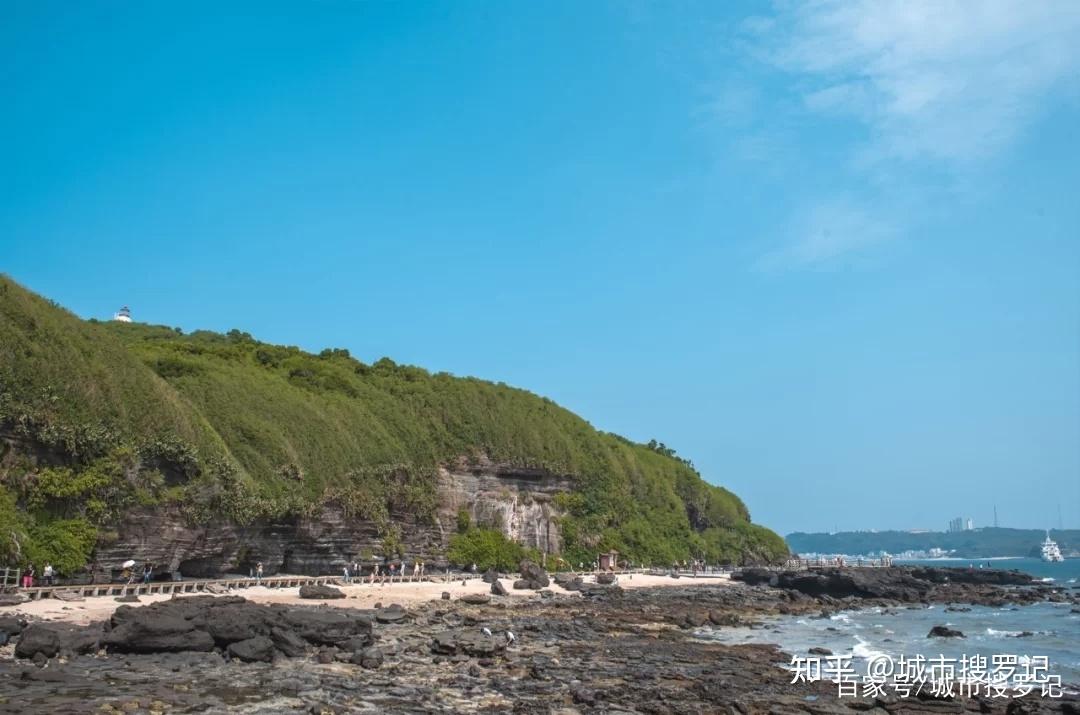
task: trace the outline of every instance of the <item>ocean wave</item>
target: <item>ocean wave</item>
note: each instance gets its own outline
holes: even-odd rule
[[[1001,630],[990,628],[986,628],[986,634],[991,637],[1006,638],[1035,637],[1036,636],[1053,636],[1055,632],[1046,630],[1026,631]]]
[[[856,644],[852,649],[852,656],[856,658],[869,660],[886,656],[888,654],[883,651],[874,649],[870,646],[869,642],[855,635]]]

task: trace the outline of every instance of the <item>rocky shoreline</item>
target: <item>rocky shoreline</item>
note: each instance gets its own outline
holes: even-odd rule
[[[1053,601],[1080,605],[1080,591],[1051,587],[1010,572],[896,568],[830,570],[817,573],[745,570],[732,585],[684,586],[624,590],[617,585],[573,584],[581,595],[568,596],[540,590],[534,598],[512,600],[502,595],[433,601],[405,608],[389,605],[375,609],[257,604],[235,596],[181,597],[146,606],[120,606],[109,621],[82,627],[50,622],[24,624],[0,612],[0,628],[14,644],[0,649],[0,713],[181,712],[299,713],[393,712],[410,713],[502,712],[791,713],[890,712],[1080,713],[1080,700],[1027,698],[1016,700],[837,699],[833,683],[795,684],[779,666],[791,657],[770,645],[724,645],[694,637],[695,629],[752,624],[776,614],[821,614],[862,607],[911,607],[926,603],[997,605]]]

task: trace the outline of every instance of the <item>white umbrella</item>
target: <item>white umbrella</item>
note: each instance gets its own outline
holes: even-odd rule
[[[123,563],[122,567],[125,568],[130,568],[135,566],[136,562],[135,560],[128,560]]]

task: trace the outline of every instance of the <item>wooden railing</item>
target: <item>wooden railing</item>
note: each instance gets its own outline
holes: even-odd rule
[[[57,597],[58,593],[69,594],[80,597],[164,594],[197,593],[208,591],[208,587],[214,585],[222,589],[244,589],[256,586],[264,586],[270,588],[287,588],[310,584],[320,585],[327,584],[340,584],[340,578],[329,576],[272,576],[259,579],[246,577],[235,578],[177,581],[95,584],[52,586],[40,586],[18,589],[19,593],[25,594],[32,600]]]

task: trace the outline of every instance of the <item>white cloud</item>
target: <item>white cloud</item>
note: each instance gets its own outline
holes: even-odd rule
[[[762,259],[765,266],[804,265],[826,262],[893,238],[905,230],[903,221],[889,222],[878,215],[898,191],[911,193],[927,170],[951,175],[963,182],[985,168],[985,160],[1001,154],[1054,101],[1057,90],[1075,91],[1080,82],[1080,3],[1075,0],[1014,1],[996,0],[818,0],[808,3],[779,4],[772,18],[749,18],[741,27],[755,56],[793,76],[803,106],[810,112],[852,119],[865,127],[865,137],[852,142],[849,180],[867,187],[876,186],[879,196],[865,204],[848,198],[825,198],[791,222],[785,245]]]
[[[807,85],[804,98],[809,109],[852,116],[868,124],[872,137],[866,150],[870,160],[919,159],[964,163],[994,155],[1008,145],[1044,106],[1045,95],[1061,83],[1075,83],[1080,75],[1080,3],[1073,0],[1032,2],[929,0],[822,0],[779,11],[772,26],[754,32],[765,45],[765,55],[777,66],[801,77]]]
[[[809,207],[793,221],[788,232],[790,239],[785,246],[764,256],[760,265],[767,270],[784,269],[828,262],[841,256],[857,253],[862,250],[893,239],[898,232],[890,221],[864,209],[856,201],[843,197],[819,202]]]

